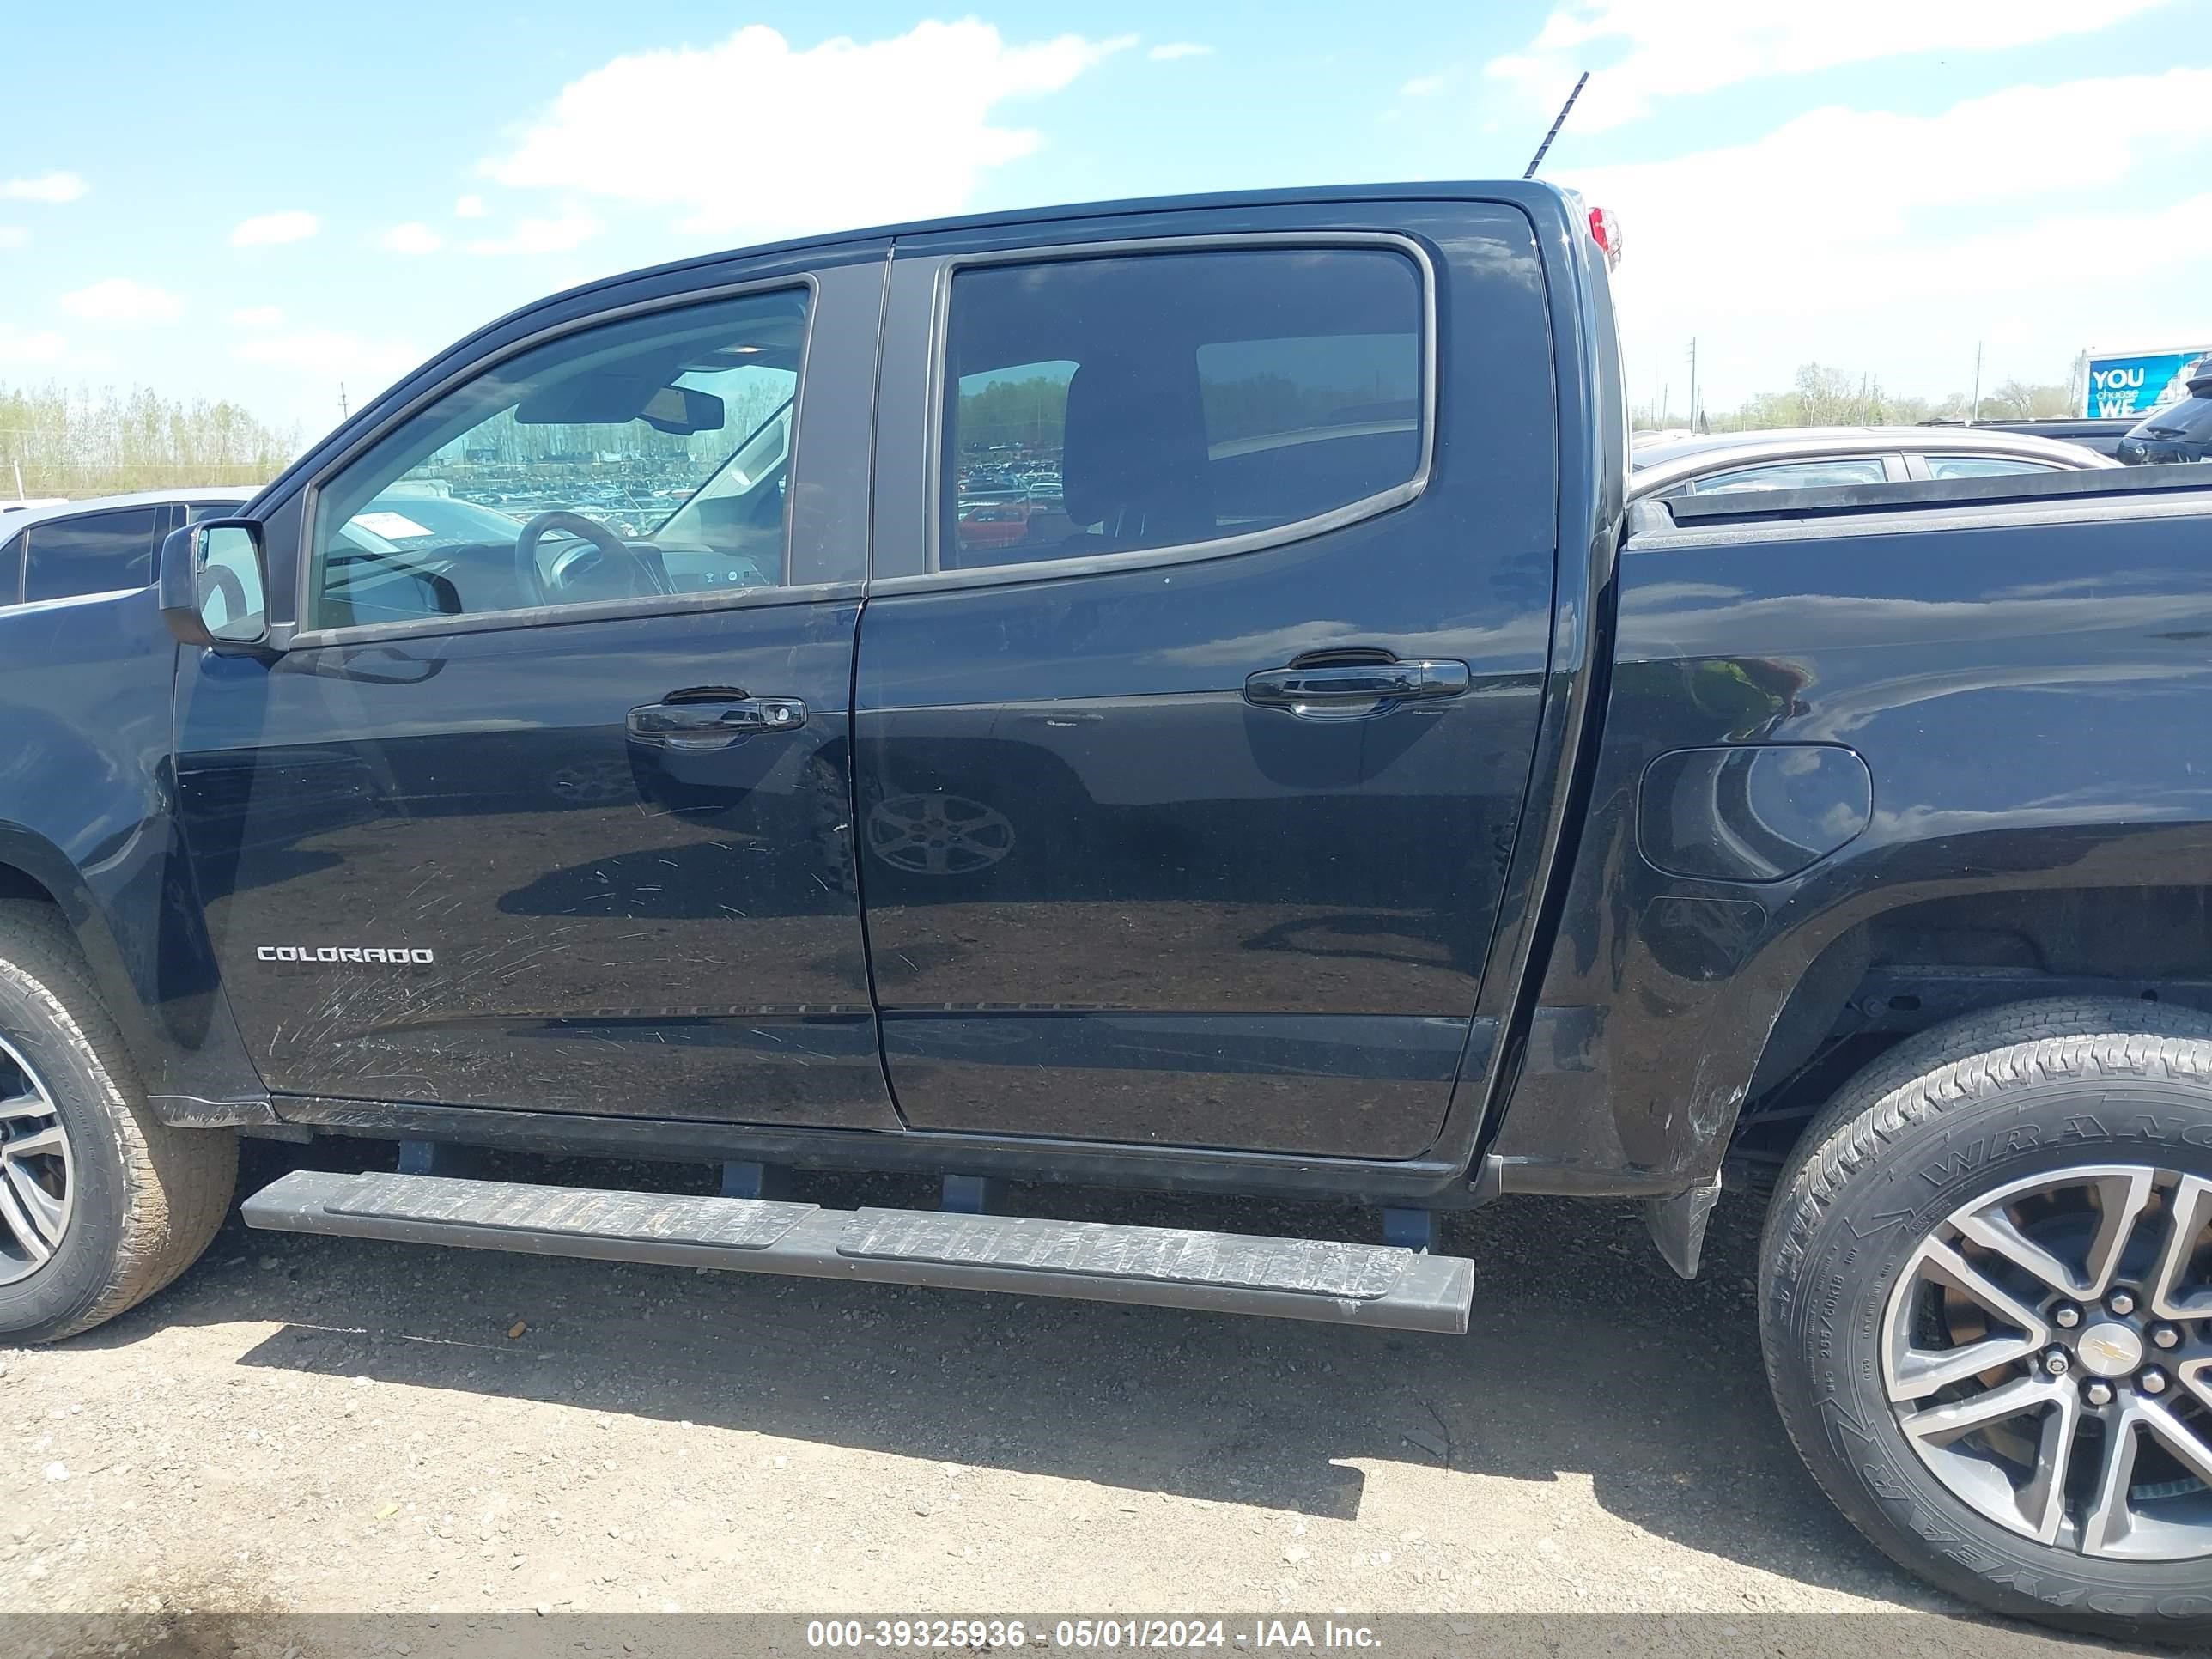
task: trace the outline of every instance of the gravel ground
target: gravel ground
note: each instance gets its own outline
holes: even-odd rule
[[[249,1233],[233,1220],[199,1267],[153,1303],[66,1346],[0,1355],[0,1645],[36,1652],[84,1614],[216,1615],[180,1652],[260,1651],[247,1639],[315,1614],[409,1613],[416,1651],[483,1650],[501,1619],[613,1614],[650,1630],[665,1612],[1666,1613],[1911,1613],[1879,1625],[1982,1652],[2064,1646],[1963,1619],[1856,1538],[1804,1474],[1766,1400],[1753,1318],[1756,1211],[1724,1204],[1703,1279],[1684,1285],[1662,1267],[1629,1207],[1515,1200],[1455,1222],[1446,1245],[1478,1261],[1475,1332],[1466,1340],[1073,1302],[887,1288]],[[1155,1200],[1130,1218],[1360,1236],[1357,1213]],[[301,1159],[340,1166],[374,1149],[248,1147],[248,1182]],[[801,1194],[840,1203],[915,1201],[901,1183],[817,1178]],[[703,1171],[572,1166],[566,1176],[681,1188]],[[1130,1214],[1103,1194],[1027,1192],[1022,1198],[1054,1214]]]

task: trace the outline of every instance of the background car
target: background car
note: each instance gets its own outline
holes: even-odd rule
[[[254,494],[244,488],[214,486],[156,490],[88,499],[9,513],[0,520],[0,605],[133,590],[151,585],[154,554],[169,530],[234,511]]]
[[[1632,447],[1630,499],[1725,493],[2113,467],[2120,463],[2080,446],[1984,428],[1849,427],[1800,428],[1689,435],[1658,434],[1639,438]]]
[[[2137,417],[2100,418],[2066,416],[2039,418],[1985,418],[1979,420],[1936,417],[1921,425],[1975,431],[2000,431],[2036,436],[2077,445],[2112,457]]]
[[[2130,429],[2116,451],[2118,460],[2128,465],[2212,461],[2212,375],[2203,375],[2188,381],[2189,398],[2154,411]]]

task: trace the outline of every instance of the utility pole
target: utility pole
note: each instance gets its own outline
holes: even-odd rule
[[[341,381],[338,387],[341,404],[342,420],[349,418],[349,407],[344,383]]]
[[[1979,390],[1981,382],[1983,364],[1983,343],[1978,340],[1974,373],[1972,398],[1969,421],[1978,422],[1979,403]]]
[[[1690,377],[1688,424],[1692,431],[1698,430],[1698,343],[1696,336],[1689,343],[1688,357]]]

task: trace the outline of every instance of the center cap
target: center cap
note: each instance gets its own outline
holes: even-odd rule
[[[2146,1355],[2142,1336],[2129,1325],[2106,1321],[2090,1327],[2078,1338],[2077,1352],[2084,1369],[2097,1376],[2108,1379],[2127,1376],[2140,1368]]]

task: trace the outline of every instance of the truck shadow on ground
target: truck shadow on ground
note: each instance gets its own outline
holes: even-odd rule
[[[1758,1206],[1723,1204],[1699,1281],[1680,1282],[1660,1262],[1632,1207],[1516,1199],[1452,1221],[1445,1247],[1478,1263],[1474,1328],[1465,1340],[1032,1297],[929,1291],[250,1233],[234,1218],[202,1266],[159,1301],[82,1341],[125,1346],[163,1324],[282,1320],[243,1364],[756,1431],[807,1442],[1330,1517],[1358,1516],[1370,1462],[1411,1463],[1534,1484],[1585,1476],[1606,1511],[1661,1537],[1792,1578],[1909,1606],[1942,1604],[1865,1545],[1820,1494],[1788,1443],[1767,1397],[1754,1320]],[[1367,1214],[1291,1206],[1023,1189],[1026,1212],[1371,1238]],[[799,1194],[834,1204],[927,1202],[926,1186],[875,1178],[818,1177]],[[703,1170],[578,1164],[562,1174],[577,1182],[705,1191]],[[316,1144],[313,1162],[376,1157]]]

